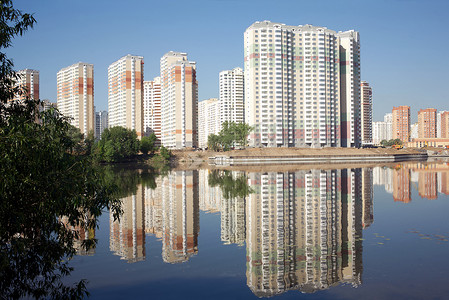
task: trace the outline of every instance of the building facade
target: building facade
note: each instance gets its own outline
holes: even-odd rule
[[[95,135],[96,139],[101,139],[101,136],[104,130],[104,129],[108,128],[108,112],[106,111],[98,111],[100,112],[96,112],[96,124]]]
[[[144,61],[142,56],[133,56],[128,54],[110,65],[108,68],[108,101],[109,127],[120,126],[133,130],[135,130],[139,139],[144,135],[143,120],[143,81]]]
[[[228,70],[220,72],[219,77],[219,90],[220,112],[220,123],[227,121],[229,122],[242,123],[244,122],[244,75],[242,68],[235,68],[232,70]]]
[[[143,81],[144,91],[144,100],[143,104],[144,118],[144,135],[148,136],[153,133],[157,136],[156,146],[160,146],[161,136],[161,78],[157,77],[152,81]]]
[[[373,136],[372,127],[373,123],[372,116],[373,111],[372,108],[373,107],[372,102],[372,89],[367,81],[362,81],[361,84],[361,126],[362,140],[362,144],[373,144]]]
[[[351,146],[360,144],[360,129],[355,127],[360,126],[360,79],[359,34],[353,31],[340,33],[325,28],[308,25],[300,26],[288,26],[283,24],[265,21],[253,23],[245,32],[244,37],[245,61],[244,65],[245,95],[245,122],[255,128],[250,135],[250,146],[259,147],[296,147]],[[345,127],[342,131],[342,121]]]
[[[440,114],[439,113],[440,119],[440,121],[438,122],[440,126],[440,138],[449,138],[449,111],[445,111]]]
[[[165,147],[178,149],[182,148],[198,146],[198,126],[197,122],[198,112],[198,84],[196,78],[196,63],[187,60],[187,54],[183,53],[170,51],[161,58],[161,76],[162,106],[161,104],[162,120],[161,130],[162,132],[162,143]]]
[[[418,137],[421,138],[436,138],[437,136],[436,120],[437,114],[437,110],[432,108],[428,108],[426,109],[422,109],[418,111]]]
[[[410,106],[400,106],[398,107],[393,107],[392,114],[392,139],[399,139],[403,142],[408,142],[410,139]]]
[[[57,106],[59,110],[63,115],[71,118],[70,123],[74,126],[80,129],[81,133],[87,136],[88,133],[95,130],[94,88],[94,68],[93,64],[80,62],[62,69],[57,74]]]
[[[39,71],[30,69],[24,69],[15,73],[19,76],[16,79],[15,87],[16,86],[26,90],[21,93],[16,94],[12,100],[17,101],[21,101],[27,99],[25,98],[35,99],[35,100],[39,99]]]
[[[198,127],[199,147],[204,148],[208,146],[208,136],[211,134],[218,134],[221,129],[220,114],[221,104],[219,100],[215,98],[212,98],[199,102],[198,107]]]

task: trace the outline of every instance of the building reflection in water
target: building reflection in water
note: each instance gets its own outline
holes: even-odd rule
[[[434,162],[430,163],[426,162],[405,162],[392,167],[375,167],[373,173],[373,184],[384,185],[386,190],[388,191],[388,182],[392,182],[392,192],[394,201],[397,201],[407,203],[411,202],[411,194],[412,186],[416,189],[421,197],[430,200],[438,199],[438,193],[449,195],[449,163],[445,162]]]
[[[250,173],[250,185],[255,192],[247,198],[247,284],[257,296],[269,297],[287,290],[298,290],[309,293],[343,283],[349,283],[355,286],[361,285],[362,263],[362,219],[366,218],[369,225],[372,221],[372,186],[361,187],[363,183],[371,182],[372,169],[367,169],[363,175],[361,169],[346,169],[342,170],[318,170],[276,173]]]
[[[175,263],[187,261],[190,257],[198,252],[199,214],[198,189],[198,171],[175,171],[162,178],[156,178],[157,189],[152,189],[139,184],[136,193],[121,199],[123,212],[119,221],[114,221],[111,212],[110,217],[110,250],[128,262],[135,262],[145,259],[145,234],[153,234],[162,240],[162,255],[164,262]]]
[[[196,171],[172,171],[167,175],[156,179],[156,190],[139,184],[133,194],[123,198],[123,213],[119,222],[110,220],[110,250],[128,262],[145,260],[145,234],[153,234],[162,241],[162,259],[168,263],[185,262],[198,253],[199,209],[207,213],[221,213],[221,241],[226,244],[246,245],[247,259],[247,284],[255,295],[269,297],[292,289],[308,293],[342,284],[360,285],[363,271],[362,260],[362,230],[373,224],[373,185],[383,185],[388,193],[392,194],[394,201],[411,202],[411,187],[416,188],[421,196],[428,199],[435,199],[439,193],[449,194],[449,163],[423,163],[401,163],[391,167],[385,167],[332,170],[301,170],[293,172],[253,172],[200,170]],[[244,193],[236,192],[238,186]],[[248,194],[248,185],[252,192]],[[84,235],[92,236],[94,232]]]

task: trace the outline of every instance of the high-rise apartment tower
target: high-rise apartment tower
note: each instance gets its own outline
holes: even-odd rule
[[[187,54],[183,53],[170,51],[161,58],[161,87],[162,95],[161,106],[162,122],[161,126],[162,136],[162,145],[169,148],[173,148],[198,147],[197,121],[198,109],[198,84],[196,78],[196,63],[187,60]]]
[[[326,28],[308,25],[300,26],[288,26],[283,24],[265,21],[253,23],[245,32],[244,37],[245,69],[245,122],[255,128],[250,135],[250,145],[257,147],[291,147],[356,146],[360,144],[360,81],[359,35],[356,31],[336,32]]]
[[[232,70],[227,70],[220,72],[219,77],[219,87],[220,115],[220,123],[227,121],[229,122],[242,123],[244,122],[244,79],[243,70],[240,68],[235,68]]]
[[[367,81],[362,81],[361,84],[361,122],[362,144],[372,144],[373,140],[372,123],[373,123],[372,116],[372,89]]]
[[[70,123],[74,126],[80,129],[81,133],[87,135],[91,130],[95,130],[94,88],[94,68],[93,64],[80,62],[62,69],[57,74],[57,106],[60,112],[64,115],[71,118]]]
[[[144,135],[143,121],[143,68],[144,61],[142,56],[133,56],[128,54],[110,65],[108,68],[108,101],[109,127],[120,126],[137,131],[136,132],[139,139]]]
[[[418,111],[418,137],[421,138],[435,138],[437,137],[437,133],[436,120],[437,110],[432,108],[428,108],[426,109],[422,109]]]
[[[409,142],[410,136],[410,106],[400,106],[398,107],[393,107],[392,114],[392,139],[399,139],[403,142]]]
[[[156,145],[159,146],[161,139],[161,77],[157,77],[152,81],[144,81],[144,101],[143,105],[144,115],[144,128],[145,136],[148,136],[153,133],[155,134],[157,138]]]
[[[18,77],[16,80],[16,86],[26,89],[26,92],[22,94],[17,94],[12,100],[20,100],[18,101],[24,100],[28,97],[31,99],[39,99],[39,71],[30,69],[25,69],[17,72]]]

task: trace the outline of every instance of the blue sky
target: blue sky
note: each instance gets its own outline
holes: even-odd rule
[[[360,32],[361,40],[362,80],[369,81],[373,88],[374,120],[382,120],[384,113],[391,112],[392,106],[411,105],[413,121],[419,109],[430,107],[449,110],[449,62],[447,55],[449,48],[449,0],[374,0],[345,0],[301,1],[273,0],[269,1],[231,0],[149,1],[79,0],[73,1],[45,0],[39,1],[19,0],[14,3],[16,8],[33,13],[37,21],[36,26],[22,37],[15,39],[13,46],[6,52],[14,61],[16,69],[30,68],[40,70],[40,97],[56,102],[56,74],[60,69],[80,61],[94,64],[95,76],[95,104],[98,110],[107,110],[107,69],[110,64],[126,54],[145,56],[145,81],[159,75],[159,62],[162,55],[171,50],[187,52],[189,60],[197,61],[197,76],[199,83],[199,101],[218,96],[218,75],[220,71],[243,66],[243,33],[253,22],[267,20],[293,25],[311,24],[339,31],[354,29]]]

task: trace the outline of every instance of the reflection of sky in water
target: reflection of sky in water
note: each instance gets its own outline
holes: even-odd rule
[[[168,224],[175,224],[173,220],[180,220],[181,227],[174,231],[166,228],[163,233],[147,234],[141,238],[144,242],[144,260],[130,263],[110,251],[110,222],[108,212],[101,216],[100,229],[95,233],[99,241],[94,256],[78,256],[73,261],[74,268],[73,279],[85,278],[89,281],[88,288],[93,298],[121,298],[125,297],[146,298],[202,298],[211,297],[224,299],[256,297],[248,285],[247,267],[248,241],[252,234],[248,232],[249,200],[263,201],[253,194],[246,198],[245,244],[229,243],[232,230],[222,228],[237,223],[238,208],[233,211],[228,201],[221,198],[219,187],[208,189],[206,172],[202,170],[188,174],[179,172],[166,180],[165,189],[151,197],[167,200],[165,204],[156,204],[165,209]],[[444,182],[449,174],[448,165],[431,165],[407,164],[389,168],[375,168],[372,173],[373,186],[373,223],[361,231],[361,248],[357,254],[360,264],[361,283],[356,289],[350,284],[342,284],[345,280],[337,280],[327,289],[306,294],[293,290],[281,293],[273,298],[344,299],[398,299],[445,298],[449,293],[447,282],[449,275],[449,264],[447,257],[449,242],[444,240],[449,236],[449,196],[443,193],[447,190]],[[164,263],[164,238],[168,236],[182,242],[181,235],[187,240],[190,231],[195,234],[195,225],[191,228],[182,224],[199,222],[197,240],[190,248],[197,247],[196,252],[186,258],[184,263]],[[333,188],[336,199],[346,198],[337,192],[342,184],[329,172],[319,172],[309,182],[315,179],[327,180],[328,192]],[[369,193],[371,185],[361,181],[361,171],[354,171],[353,176],[349,181],[360,194],[353,199],[360,201],[362,192]],[[297,180],[296,199],[302,199],[301,178],[307,182],[307,176],[310,172],[292,172]],[[193,203],[198,201],[198,216],[181,207],[175,208],[181,203]],[[255,182],[252,187],[257,193],[263,174],[248,173],[247,177]],[[269,181],[280,177],[274,172],[272,178],[268,177],[270,196],[279,182]],[[283,199],[289,194],[284,191],[289,185],[288,172],[284,172]],[[335,246],[341,247],[341,240],[349,239],[340,233]],[[172,212],[176,210],[184,217],[176,219]],[[135,242],[137,237],[131,234],[127,244]],[[163,179],[158,179],[158,190],[164,185]],[[278,272],[278,267],[270,265],[270,272]],[[314,198],[319,200],[319,189],[315,189]],[[131,226],[122,226],[122,230],[133,230]],[[224,220],[225,213],[219,209],[226,210],[228,217]],[[341,179],[341,171],[334,174]],[[357,214],[364,205],[358,205]],[[259,216],[253,212],[253,221]],[[232,202],[234,208],[238,206],[238,202]],[[302,217],[295,217],[298,224]],[[174,202],[169,204],[170,194]],[[263,226],[253,222],[253,226]],[[429,187],[430,182],[437,186]],[[424,180],[426,184],[419,183]]]

